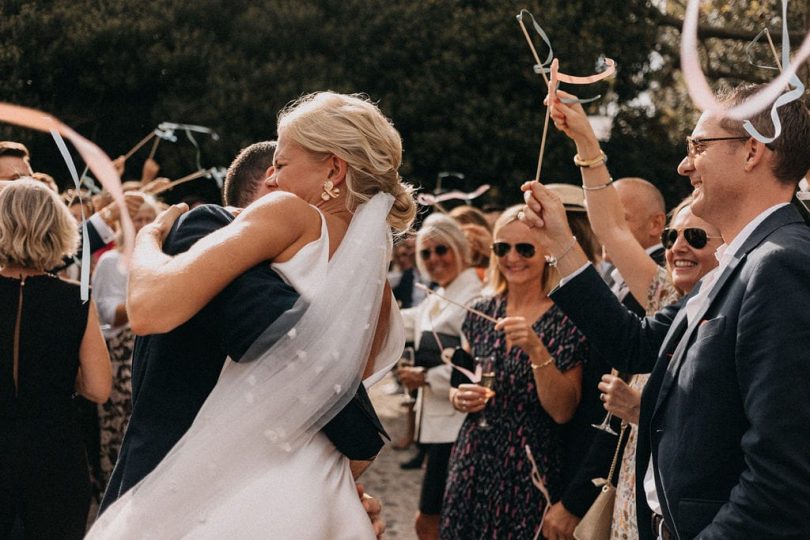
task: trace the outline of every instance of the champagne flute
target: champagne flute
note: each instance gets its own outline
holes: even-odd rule
[[[413,347],[405,347],[398,363],[398,367],[401,368],[414,367],[415,363],[415,351]],[[403,385],[403,395],[402,404],[407,405],[415,403],[415,399],[411,395],[410,390]]]
[[[495,357],[491,355],[489,356],[479,356],[475,357],[476,366],[480,367],[481,379],[479,384],[486,389],[485,400],[485,407],[490,398],[496,394],[493,389],[495,381],[495,369],[494,365]],[[480,429],[487,430],[492,429],[492,425],[488,423],[485,412],[486,407],[482,412],[477,424]]]
[[[618,436],[618,433],[612,428],[610,424],[613,417],[612,413],[608,412],[603,420],[600,424],[592,424],[592,428],[593,427],[600,430],[615,436]],[[616,376],[622,380],[627,383],[632,379],[632,374],[622,373],[615,369],[612,369],[610,374]]]

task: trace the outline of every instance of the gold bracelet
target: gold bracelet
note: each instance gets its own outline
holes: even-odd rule
[[[608,188],[611,184],[613,181],[612,177],[609,177],[609,179],[607,183],[594,186],[587,186],[583,184],[582,187],[583,191],[596,191]]]
[[[582,168],[590,168],[598,166],[607,163],[607,156],[601,149],[598,156],[594,158],[586,160],[583,159],[576,153],[573,159],[575,164],[576,165]]]
[[[536,371],[545,367],[553,363],[554,360],[553,357],[549,357],[547,360],[540,364],[537,364],[531,363],[531,369],[536,372]]]

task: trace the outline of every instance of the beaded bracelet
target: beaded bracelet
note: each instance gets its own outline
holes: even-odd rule
[[[540,364],[537,364],[531,363],[531,370],[536,371],[545,367],[553,363],[554,359],[551,357],[545,361]]]
[[[563,251],[559,256],[550,255],[546,255],[545,259],[548,265],[552,267],[556,267],[559,261],[563,258],[573,249],[577,242],[576,236],[572,236],[572,241]]]

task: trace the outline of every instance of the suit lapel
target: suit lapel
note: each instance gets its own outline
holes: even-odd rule
[[[751,234],[737,251],[729,263],[713,285],[708,296],[696,313],[693,324],[689,325],[686,318],[685,301],[672,324],[659,354],[659,363],[666,357],[666,369],[660,390],[657,397],[653,415],[657,413],[667,396],[677,378],[678,372],[686,356],[686,351],[692,337],[706,313],[718,297],[729,278],[736,270],[743,259],[770,234],[777,229],[789,223],[802,220],[794,208],[789,205],[775,211],[762,222]],[[669,355],[676,343],[674,351]]]

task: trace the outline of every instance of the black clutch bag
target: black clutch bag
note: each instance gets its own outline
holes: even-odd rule
[[[466,351],[460,347],[455,349],[452,358],[452,364],[465,369],[473,373],[475,368],[473,357]],[[454,369],[453,368],[450,382],[452,387],[456,388],[461,384],[469,384],[473,382],[464,374],[458,370]]]
[[[429,369],[443,364],[441,354],[443,350],[448,349],[453,350],[461,346],[461,338],[458,336],[440,333],[435,334],[431,331],[424,331],[419,342],[419,348],[415,354],[415,366]]]

